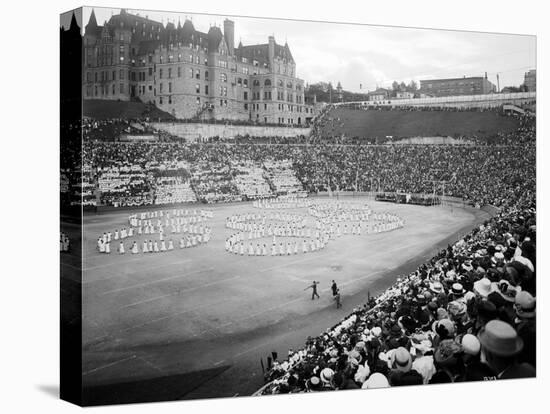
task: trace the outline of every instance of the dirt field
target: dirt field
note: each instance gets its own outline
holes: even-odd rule
[[[385,233],[342,236],[319,252],[291,256],[259,257],[235,256],[224,251],[224,241],[232,231],[224,227],[226,217],[233,214],[257,210],[249,203],[228,204],[205,207],[214,211],[211,240],[207,245],[157,254],[119,255],[114,251],[109,256],[96,251],[96,240],[103,232],[127,226],[128,211],[86,215],[84,219],[82,304],[83,308],[83,376],[90,403],[107,402],[111,399],[135,399],[140,393],[139,385],[162,378],[173,378],[165,399],[242,395],[249,394],[262,385],[260,358],[275,350],[284,358],[289,347],[299,347],[309,335],[317,335],[341,319],[354,307],[364,302],[368,292],[375,294],[428,258],[439,248],[454,240],[488,216],[479,210],[444,207],[405,206],[355,198],[353,202],[365,202],[375,211],[395,212],[405,220],[404,228]],[[332,278],[341,286],[343,307],[337,311],[329,291]],[[311,301],[311,290],[303,291],[313,280],[320,280],[320,300]],[[114,384],[126,384],[118,392]]]

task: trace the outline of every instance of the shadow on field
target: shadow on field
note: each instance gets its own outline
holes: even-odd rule
[[[202,370],[179,375],[174,375],[150,379],[88,387],[83,390],[83,406],[92,406],[112,404],[122,404],[167,401],[180,399],[193,390],[208,381],[221,374],[231,366],[227,365],[210,369]]]

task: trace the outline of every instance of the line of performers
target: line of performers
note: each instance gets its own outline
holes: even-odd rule
[[[105,233],[97,240],[97,248],[100,253],[111,254],[111,242],[118,241],[116,251],[120,254],[126,254],[124,240],[137,236],[158,234],[158,240],[144,240],[141,245],[141,250],[137,240],[133,242],[129,250],[132,254],[163,252],[174,250],[174,243],[171,239],[166,242],[165,237],[167,233],[176,234],[182,234],[179,244],[180,249],[193,247],[208,243],[211,237],[211,228],[205,222],[214,216],[211,211],[201,210],[174,209],[170,211],[161,210],[142,212],[133,214],[128,217],[130,227]]]
[[[164,213],[160,210],[161,216],[155,217],[150,212],[130,215],[128,218],[130,226],[136,228],[138,234],[149,234],[153,232],[154,227],[160,228],[163,227],[171,227],[173,233],[177,233],[181,232],[175,229],[180,228],[187,228],[187,226],[205,222],[213,216],[212,212],[204,210],[194,210],[190,211],[181,209],[182,210],[174,210],[175,214],[170,215],[169,212]]]
[[[246,246],[243,238],[239,237],[243,233],[235,233],[225,240],[225,249],[230,253],[243,256],[268,256],[269,253],[272,256],[286,256],[299,254],[300,249],[302,253],[316,252],[324,249],[328,243],[330,236],[326,233],[321,234],[316,238],[303,239],[295,238],[295,240],[278,240],[276,236],[273,236],[270,250],[268,251],[268,247],[266,243],[254,243],[250,240]]]
[[[302,208],[306,208],[310,206],[312,202],[306,198],[301,198],[293,197],[283,198],[277,197],[279,198],[267,198],[254,200],[253,207],[263,209],[283,209]]]
[[[146,253],[155,253],[171,251],[175,249],[173,240],[169,239],[167,243],[163,238],[162,240],[144,240],[140,251],[138,243],[134,240],[130,248],[131,254]],[[187,234],[182,236],[179,241],[179,248],[182,249],[194,247],[208,243],[210,239],[210,232],[202,234]],[[97,247],[100,253],[111,254],[111,243],[102,237],[97,240]],[[126,250],[124,242],[120,239],[116,251],[119,254],[125,254]]]

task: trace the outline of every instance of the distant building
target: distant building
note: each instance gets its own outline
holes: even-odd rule
[[[342,102],[343,100],[343,90],[342,86],[340,82],[338,82],[336,89],[336,97],[337,101]]]
[[[524,78],[524,85],[526,89],[527,92],[536,92],[536,69],[532,69],[525,73]]]
[[[397,91],[396,94],[395,99],[410,99],[414,98],[415,94],[414,92],[404,91]]]
[[[432,98],[435,96],[432,94],[427,93],[419,91],[418,91],[414,94],[414,98]]]
[[[386,100],[390,98],[391,91],[387,89],[383,88],[378,88],[374,91],[370,92],[367,94],[368,98],[368,101],[382,101]]]
[[[245,46],[234,46],[234,22],[226,19],[222,28],[213,25],[207,33],[196,30],[190,20],[186,20],[183,25],[171,23],[164,24],[138,15],[131,14],[123,9],[118,15],[114,15],[100,27],[93,11],[84,32],[84,66],[83,99],[138,100],[155,105],[159,108],[179,118],[243,120],[274,124],[305,124],[306,120],[313,117],[313,107],[304,104],[304,81],[296,77],[296,65],[288,45],[277,45],[273,36],[268,36],[268,43]]]
[[[496,87],[487,78],[487,74],[483,77],[469,77],[444,79],[420,80],[421,87],[420,92],[431,95],[435,97],[449,96],[472,95],[488,94],[496,92]]]

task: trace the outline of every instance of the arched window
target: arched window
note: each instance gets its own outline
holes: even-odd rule
[[[264,83],[264,86],[271,86],[271,81],[270,79],[266,79]]]
[[[259,80],[255,79],[253,82],[253,86],[259,86],[260,84]]]
[[[223,73],[221,73],[221,82],[227,82],[227,74]]]
[[[278,81],[278,86],[281,87],[285,86],[284,85],[283,81],[281,80]]]

